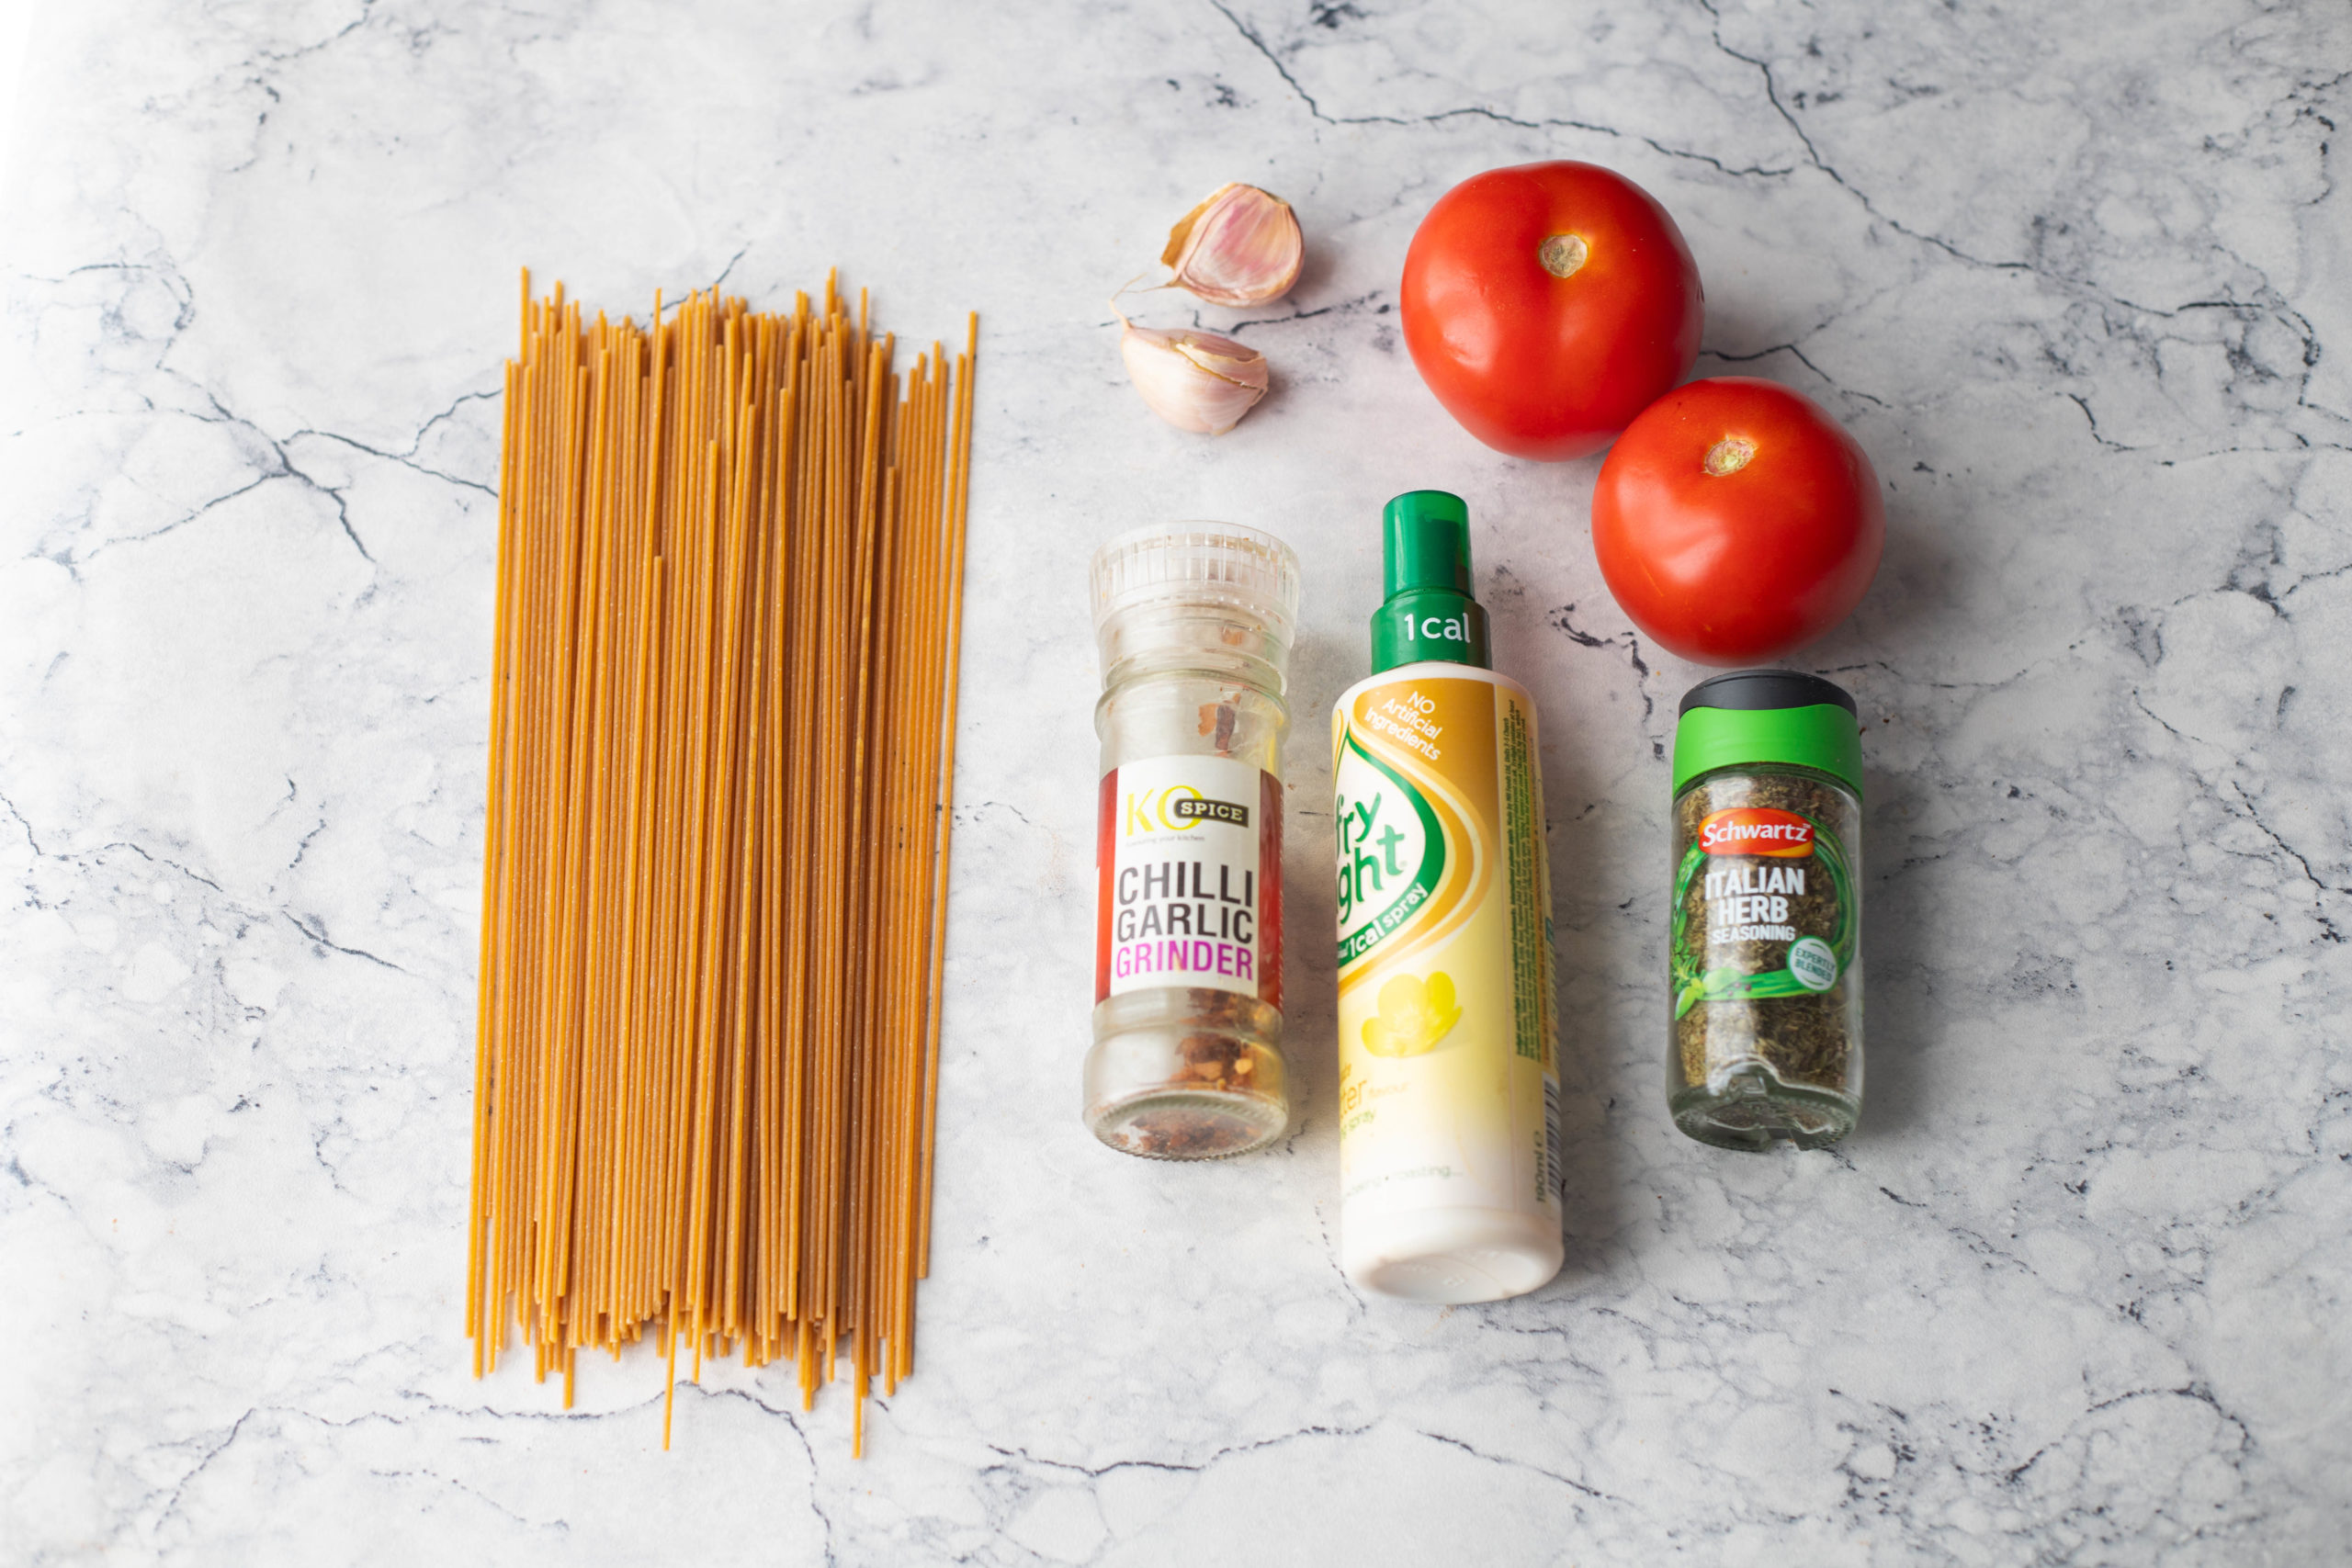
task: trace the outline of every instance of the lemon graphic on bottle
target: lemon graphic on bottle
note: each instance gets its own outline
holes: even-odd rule
[[[1376,1015],[1363,1022],[1363,1036],[1366,1049],[1374,1055],[1391,1058],[1428,1054],[1451,1031],[1461,1016],[1453,978],[1442,971],[1432,973],[1425,979],[1407,973],[1390,977],[1378,991]]]

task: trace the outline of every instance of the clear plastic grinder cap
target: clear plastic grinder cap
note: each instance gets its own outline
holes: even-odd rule
[[[1114,622],[1128,622],[1137,611],[1185,620],[1189,610],[1255,623],[1273,647],[1285,655],[1293,638],[1300,601],[1300,568],[1291,547],[1267,533],[1238,525],[1206,521],[1185,521],[1145,526],[1118,536],[1098,548],[1091,568],[1092,621],[1108,655]]]

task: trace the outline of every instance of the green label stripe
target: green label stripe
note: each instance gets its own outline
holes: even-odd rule
[[[1510,888],[1517,1055],[1539,1062],[1543,1056],[1542,1026],[1544,1013],[1542,931],[1537,855],[1541,845],[1532,784],[1528,729],[1523,713],[1514,704],[1508,706],[1502,728],[1507,851]]]
[[[1359,743],[1351,722],[1345,730],[1345,746],[1397,788],[1415,811],[1423,833],[1425,851],[1413,877],[1391,904],[1342,939],[1338,944],[1338,963],[1343,966],[1371,951],[1382,940],[1400,927],[1432,895],[1443,873],[1446,856],[1442,825],[1420,792],[1397,771],[1382,761]]]
[[[1729,964],[1703,969],[1701,955],[1690,951],[1687,889],[1707,857],[1703,849],[1694,843],[1687,852],[1677,874],[1670,927],[1671,981],[1675,993],[1674,1017],[1680,1018],[1700,1002],[1770,998],[1816,994],[1782,968],[1756,975]],[[1828,941],[1837,960],[1838,977],[1841,980],[1850,963],[1858,928],[1853,910],[1851,873],[1841,842],[1823,824],[1805,818],[1814,828],[1815,858],[1829,872],[1837,911],[1836,922]]]
[[[1843,847],[1837,836],[1820,824],[1814,823],[1816,856],[1829,868],[1838,908],[1838,919],[1828,942],[1838,959],[1838,973],[1842,976],[1850,959],[1854,947],[1858,926],[1855,917],[1851,874]]]

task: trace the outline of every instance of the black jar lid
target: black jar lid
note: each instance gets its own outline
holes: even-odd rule
[[[1859,708],[1853,697],[1839,686],[1825,678],[1797,671],[1764,669],[1731,671],[1708,678],[1689,690],[1679,703],[1678,715],[1689,713],[1694,707],[1750,711],[1804,707],[1834,704],[1859,718]]]

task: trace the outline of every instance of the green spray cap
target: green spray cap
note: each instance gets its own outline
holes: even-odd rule
[[[1442,660],[1491,668],[1487,617],[1472,595],[1466,503],[1459,497],[1441,491],[1415,491],[1396,496],[1385,507],[1383,526],[1385,601],[1371,620],[1373,673],[1421,660]]]
[[[1725,766],[1794,764],[1829,774],[1861,795],[1862,773],[1857,704],[1840,686],[1821,677],[1789,671],[1747,670],[1715,675],[1691,688],[1679,705],[1671,764],[1675,795],[1699,775]]]

